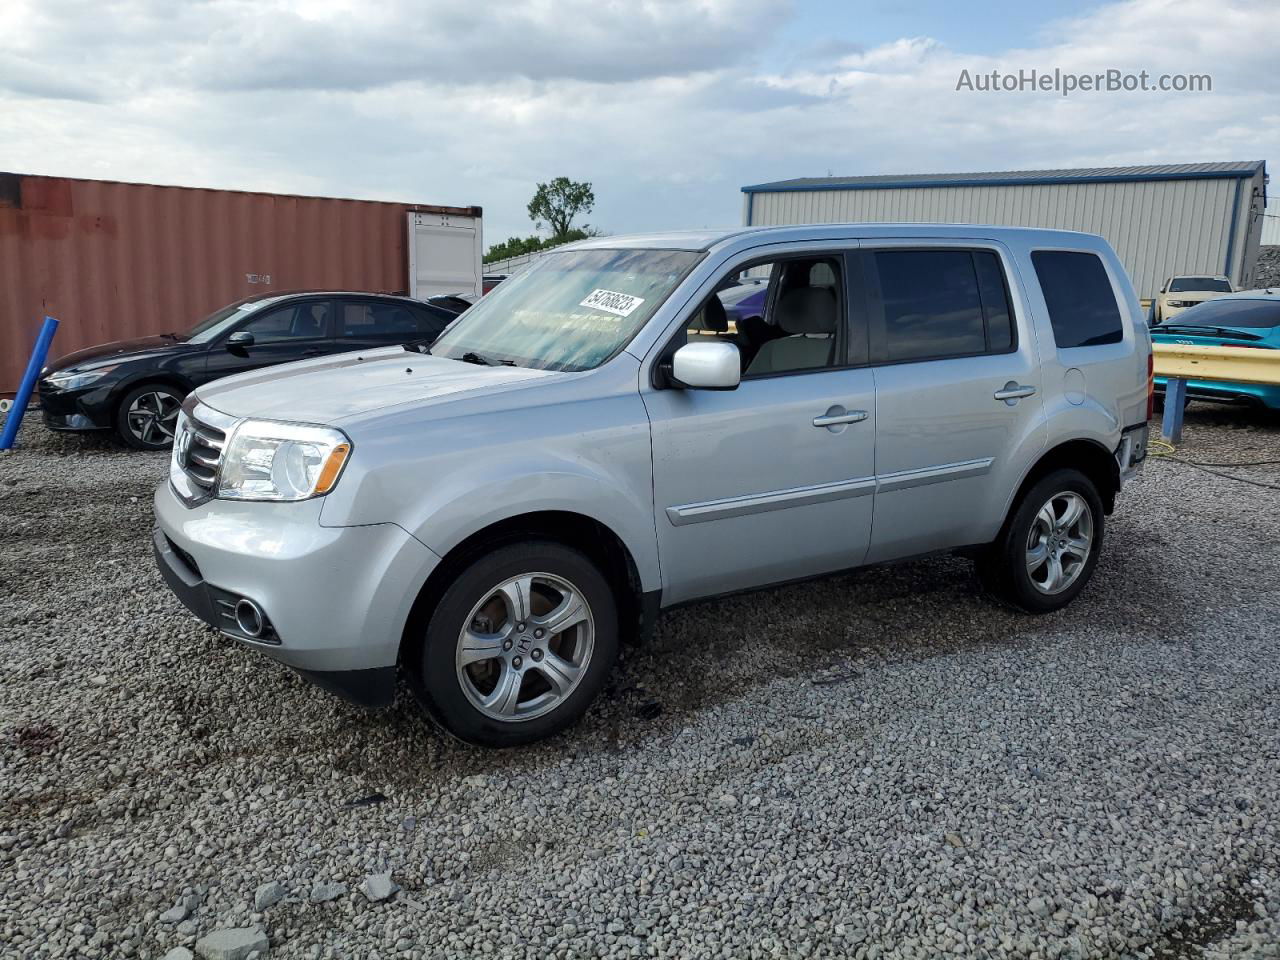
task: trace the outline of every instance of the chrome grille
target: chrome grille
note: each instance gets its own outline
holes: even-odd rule
[[[171,485],[184,501],[191,506],[204,502],[214,495],[223,454],[232,430],[237,422],[235,418],[213,409],[189,397],[183,409],[175,439],[170,471]]]
[[[186,456],[182,466],[184,470],[194,483],[207,491],[211,491],[217,479],[217,473],[226,440],[226,432],[211,425],[196,420],[193,415],[191,423],[191,436],[186,448]]]

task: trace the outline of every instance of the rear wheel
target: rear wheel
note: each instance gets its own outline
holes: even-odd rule
[[[578,720],[601,689],[618,654],[617,606],[607,581],[591,561],[580,552],[553,542],[531,542],[504,547],[472,563],[445,592],[428,623],[416,688],[431,718],[449,733],[471,744],[496,747],[515,746],[552,736]]]
[[[1072,601],[1087,584],[1096,566],[1104,529],[1104,515],[1101,500],[1093,482],[1077,469],[1062,469],[1052,472],[1032,486],[1017,503],[998,540],[978,560],[978,573],[986,589],[998,598],[1029,613],[1045,613],[1062,608]]]
[[[184,397],[176,388],[162,384],[147,384],[135,389],[125,396],[119,407],[117,415],[117,431],[126,444],[136,449],[155,450],[167,448],[172,444],[178,417]]]

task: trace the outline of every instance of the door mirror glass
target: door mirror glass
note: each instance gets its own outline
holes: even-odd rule
[[[238,331],[229,336],[227,342],[228,347],[245,347],[252,346],[255,342],[255,338],[252,332],[246,331]]]
[[[735,345],[723,342],[688,343],[676,351],[673,359],[672,376],[683,387],[699,389],[732,390],[738,387],[741,374],[741,361],[739,351]]]

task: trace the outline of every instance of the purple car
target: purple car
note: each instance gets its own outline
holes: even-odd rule
[[[719,291],[717,295],[724,307],[728,320],[737,323],[750,317],[763,317],[769,281],[767,277],[744,278],[735,286]]]

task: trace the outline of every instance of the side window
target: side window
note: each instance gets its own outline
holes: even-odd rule
[[[422,314],[408,305],[395,302],[356,301],[344,303],[342,309],[342,324],[340,336],[344,338],[358,338],[377,337],[389,339],[403,338],[408,339],[439,333],[439,329],[429,332],[425,329]]]
[[[690,316],[685,332],[686,341],[721,340],[738,346],[744,377],[764,376],[818,369],[842,364],[843,272],[839,257],[820,258],[794,258],[757,264],[726,277],[719,290]]]
[[[879,285],[883,319],[881,351],[886,361],[897,362],[1008,352],[1014,345],[1013,316],[1000,260],[994,252],[981,250],[939,249],[935,250],[886,250],[872,253],[872,261]]]
[[[1034,251],[1031,257],[1048,310],[1057,348],[1101,345],[1120,342],[1123,338],[1123,324],[1116,298],[1103,263],[1097,255],[1090,253],[1062,251]]]
[[[418,323],[419,334],[423,337],[437,337],[445,328],[457,315],[429,306],[411,308]]]
[[[256,343],[260,344],[283,341],[321,338],[327,336],[330,308],[329,301],[318,301],[291,304],[266,311],[250,320],[240,329],[252,333]]]

